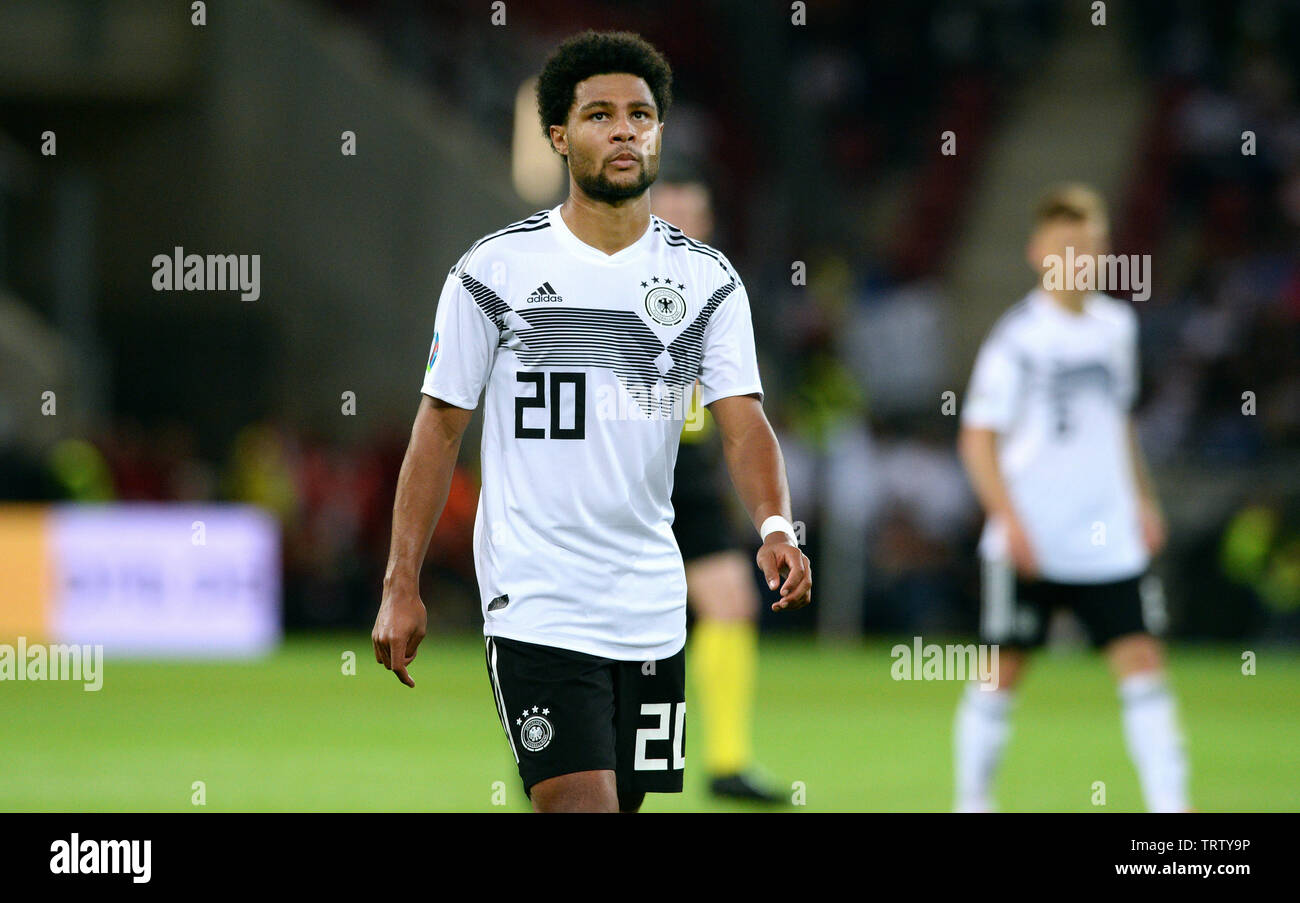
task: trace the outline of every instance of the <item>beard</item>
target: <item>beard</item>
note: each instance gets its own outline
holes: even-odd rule
[[[569,168],[574,181],[583,192],[593,199],[607,203],[615,203],[639,197],[651,186],[657,177],[658,167],[651,168],[647,163],[647,159],[658,160],[654,157],[641,156],[638,177],[630,182],[615,183],[606,176],[603,164],[592,164],[589,158],[575,156],[571,149]]]

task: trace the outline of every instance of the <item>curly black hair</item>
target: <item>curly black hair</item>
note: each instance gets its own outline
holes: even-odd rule
[[[596,74],[627,73],[643,78],[649,87],[656,105],[660,121],[664,121],[672,100],[672,72],[669,63],[656,48],[637,34],[624,31],[598,32],[589,30],[564,40],[546,62],[537,82],[537,101],[543,134],[550,140],[549,126],[565,124],[574,101],[575,85]]]

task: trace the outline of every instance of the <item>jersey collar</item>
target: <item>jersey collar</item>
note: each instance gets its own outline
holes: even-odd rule
[[[644,234],[632,244],[611,255],[587,244],[572,233],[565,223],[560,212],[561,204],[550,210],[549,216],[550,224],[561,246],[574,255],[586,261],[607,265],[619,265],[641,257],[653,243],[656,230],[653,215]]]
[[[1029,294],[1029,303],[1048,316],[1070,323],[1076,323],[1093,312],[1096,293],[1090,293],[1085,296],[1083,308],[1077,315],[1069,311],[1055,301],[1045,290],[1040,287],[1032,290]]]

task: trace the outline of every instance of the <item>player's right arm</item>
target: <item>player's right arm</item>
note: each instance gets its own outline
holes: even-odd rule
[[[978,353],[962,413],[962,423],[958,444],[960,456],[973,488],[989,520],[1000,525],[1006,539],[1007,551],[1017,571],[1028,578],[1038,574],[1037,561],[1025,530],[1016,512],[998,461],[998,437],[1010,428],[1017,416],[1023,377],[1015,348],[1004,331],[995,328]]]
[[[418,576],[435,526],[446,502],[462,437],[486,383],[500,334],[465,288],[458,268],[447,276],[436,311],[434,335],[422,388],[423,396],[399,476],[394,506],[390,554],[384,580],[382,601],[372,635],[376,658],[409,687],[415,686],[406,669],[426,631],[426,609],[419,595]]]
[[[427,613],[419,594],[419,574],[435,525],[446,503],[461,441],[473,412],[426,395],[422,399],[399,476],[394,506],[390,554],[383,584],[383,598],[371,637],[376,657],[408,687],[415,686],[406,669],[426,633]]]
[[[959,433],[959,453],[973,488],[988,518],[1002,524],[1006,536],[1008,551],[1018,572],[1026,576],[1037,574],[1037,564],[1031,544],[1013,506],[999,467],[997,456],[998,433],[992,429],[965,424]]]

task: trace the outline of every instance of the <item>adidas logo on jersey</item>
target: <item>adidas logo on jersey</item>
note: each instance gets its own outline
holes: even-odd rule
[[[526,298],[527,303],[544,303],[559,302],[563,301],[563,297],[554,291],[549,282],[545,282]]]

